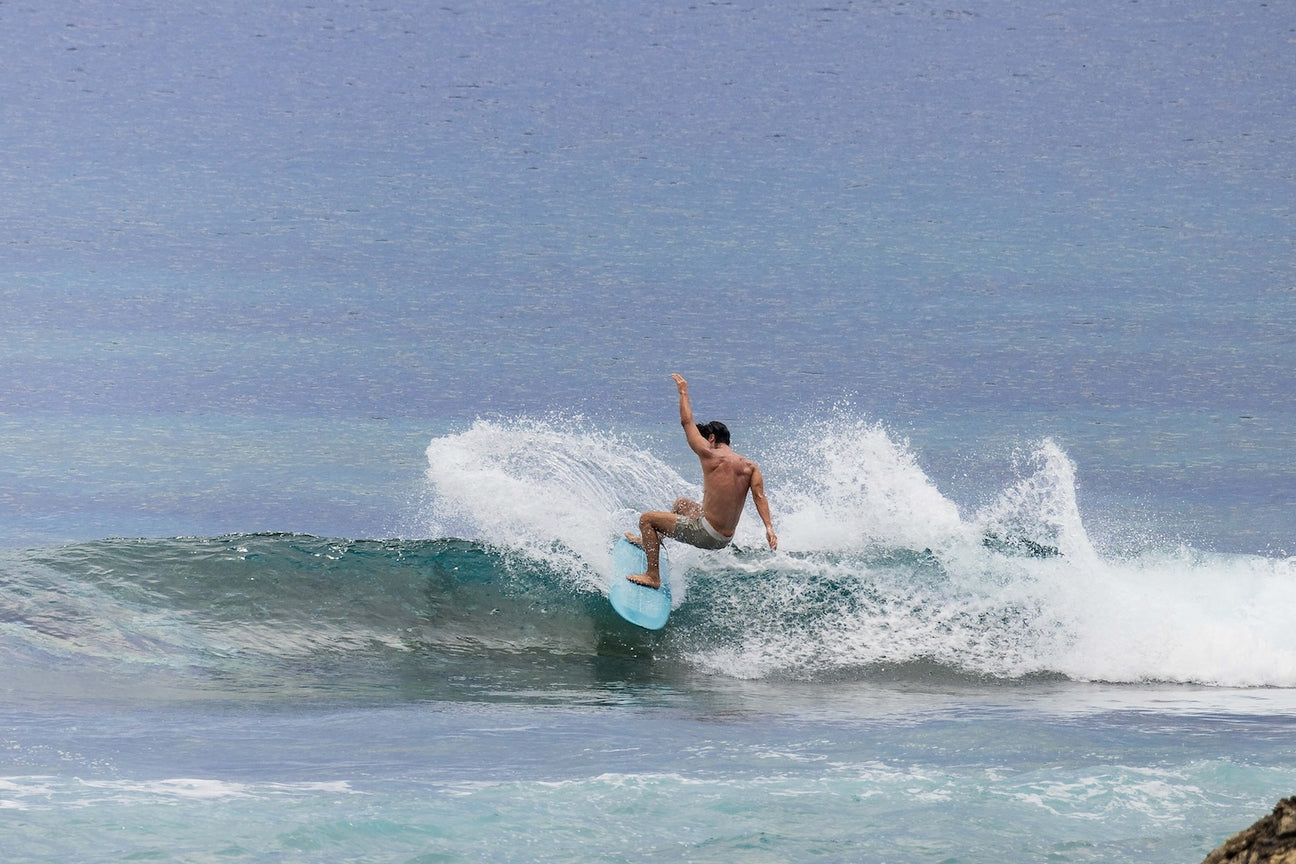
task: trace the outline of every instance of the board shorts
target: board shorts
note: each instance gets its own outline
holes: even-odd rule
[[[678,516],[673,535],[674,540],[702,549],[711,550],[723,549],[732,542],[732,537],[727,537],[714,529],[704,517],[698,517]]]

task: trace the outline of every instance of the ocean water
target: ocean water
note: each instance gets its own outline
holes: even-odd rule
[[[579,3],[229,2],[206,5],[0,2],[0,789],[0,841],[6,861],[1195,861],[1296,790],[1296,409],[1296,181],[1295,10],[1284,3],[1098,2]],[[721,418],[763,470],[781,544],[770,553],[752,511],[728,551],[670,547],[675,610],[658,634],[625,625],[606,603],[613,538],[645,510],[700,491],[698,469],[678,429],[672,371],[688,377],[698,419]]]

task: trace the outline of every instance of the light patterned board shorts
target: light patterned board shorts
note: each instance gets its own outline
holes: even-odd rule
[[[702,517],[679,516],[672,536],[675,540],[701,549],[716,550],[724,548],[731,543],[732,538],[724,536],[718,532]]]

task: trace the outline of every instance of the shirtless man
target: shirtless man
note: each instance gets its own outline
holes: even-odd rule
[[[699,503],[683,497],[676,500],[671,512],[651,511],[644,513],[639,520],[640,536],[636,537],[627,532],[626,537],[645,551],[648,569],[645,573],[628,576],[629,580],[655,589],[660,587],[660,543],[663,536],[704,549],[722,549],[731,542],[742,513],[748,491],[765,526],[767,541],[771,550],[777,549],[777,540],[764,490],[761,472],[755,463],[730,449],[730,435],[724,424],[718,421],[700,425],[694,423],[686,380],[676,373],[673,377],[678,390],[680,417],[690,447],[699,457],[703,474],[703,502]]]

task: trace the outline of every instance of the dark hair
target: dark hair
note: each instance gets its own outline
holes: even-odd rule
[[[714,420],[704,424],[696,424],[698,430],[704,438],[708,438],[714,434],[717,444],[730,445],[730,434],[725,424],[718,420]]]

